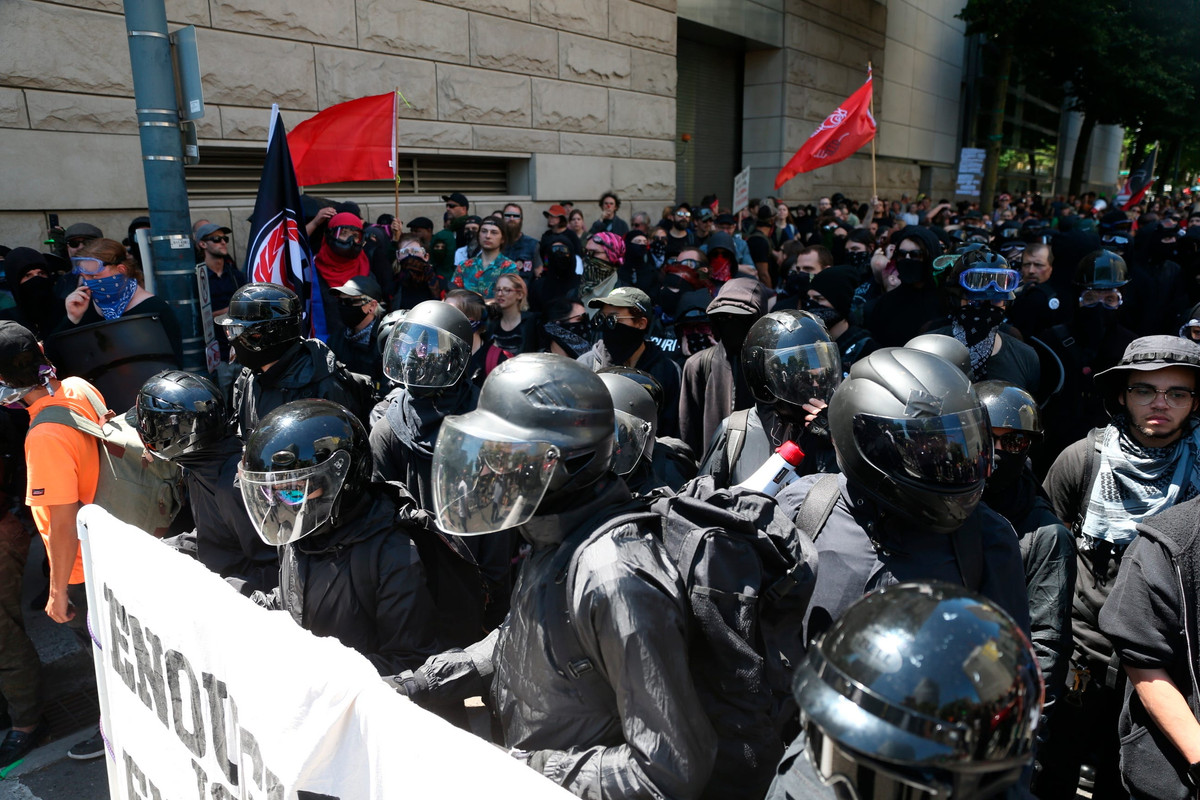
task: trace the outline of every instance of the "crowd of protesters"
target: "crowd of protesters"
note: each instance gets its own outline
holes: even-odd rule
[[[56,404],[95,423],[132,405],[147,452],[178,467],[188,503],[165,542],[203,563],[252,600],[361,652],[401,692],[460,725],[463,697],[483,693],[511,754],[583,797],[1028,796],[1071,799],[1083,784],[1095,798],[1194,796],[1200,779],[1197,593],[1200,538],[1200,204],[1163,196],[1124,212],[1101,197],[998,196],[992,210],[920,196],[859,202],[837,193],[808,205],[763,198],[734,214],[713,197],[631,212],[616,194],[530,213],[519,203],[480,204],[457,192],[446,195],[443,220],[364,219],[355,203],[305,197],[315,279],[308,288],[249,282],[231,255],[231,229],[199,219],[193,227],[198,265],[206,267],[222,363],[210,380],[178,370],[183,344],[171,303],[146,291],[132,223],[122,243],[86,221],[52,232],[48,246],[1,247],[0,374],[4,516],[0,518],[0,694],[8,707],[0,770],[45,739],[40,668],[22,624],[21,575],[35,527],[49,556],[45,613],[80,630],[86,605],[73,519],[97,491],[96,440],[37,416]],[[696,497],[718,509],[790,440],[803,450],[797,480],[768,502],[759,531],[791,531],[796,655],[764,721],[734,727],[714,713],[697,652],[692,586],[641,518],[603,527],[631,503]],[[995,623],[987,636],[963,627],[936,646],[914,623],[956,603]],[[81,366],[72,354],[93,329],[132,330],[109,362]],[[991,655],[988,667],[949,664],[953,637]],[[78,759],[104,755],[99,733],[71,750]],[[732,727],[746,737],[741,757],[727,756]],[[900,641],[916,662],[913,673],[888,649]],[[969,703],[955,683],[975,669]]]

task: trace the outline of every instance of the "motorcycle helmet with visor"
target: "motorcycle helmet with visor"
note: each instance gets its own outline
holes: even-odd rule
[[[652,456],[657,425],[657,409],[650,393],[634,380],[613,372],[600,372],[599,376],[612,396],[616,420],[616,451],[614,455],[613,472],[623,476],[632,473],[641,461],[648,461]]]
[[[942,533],[952,533],[973,513],[979,502],[992,464],[992,442],[987,415],[964,372],[944,358],[910,348],[887,348],[857,361],[829,404],[829,420],[838,464],[851,483],[886,509],[911,523]]]
[[[217,319],[215,323],[221,326],[230,342],[240,349],[257,352],[277,349],[288,346],[303,338],[302,304],[295,292],[281,285],[268,283],[251,283],[238,288],[231,297],[227,313]]]
[[[149,378],[139,390],[135,403],[135,410],[138,433],[147,451],[156,457],[167,460],[206,449],[220,442],[230,433],[228,416],[223,392],[208,379],[179,370],[167,370]]]
[[[411,390],[439,391],[456,385],[464,374],[471,355],[473,336],[470,320],[457,307],[441,301],[432,300],[423,302],[414,307],[394,327],[387,340],[383,354],[383,372],[391,380]]]
[[[287,545],[313,533],[332,520],[335,524],[344,498],[355,498],[368,485],[371,463],[367,434],[361,422],[343,406],[328,400],[306,398],[279,406],[261,419],[248,438],[238,472],[239,484],[246,511],[263,541],[272,546]]]
[[[919,800],[979,799],[998,796],[1016,783],[1033,756],[1034,735],[1044,700],[1043,684],[1032,647],[1017,623],[994,603],[963,588],[944,583],[904,583],[875,591],[852,605],[799,663],[792,686],[806,740],[806,756],[819,780],[836,791],[838,797]]]
[[[767,313],[750,327],[742,347],[741,358],[746,382],[755,400],[774,407],[776,411],[795,418],[805,413],[801,407],[811,399],[828,402],[842,379],[842,369],[838,347],[830,338],[824,325],[814,316],[804,311],[784,310]]]
[[[617,427],[612,399],[603,381],[580,363],[560,356],[540,353],[519,355],[500,364],[485,380],[476,409],[466,415],[446,417],[437,440],[433,460],[433,495],[436,525],[445,532],[460,535],[480,535],[517,527],[532,519],[544,503],[560,504],[578,499],[580,490],[597,482],[612,469]]]

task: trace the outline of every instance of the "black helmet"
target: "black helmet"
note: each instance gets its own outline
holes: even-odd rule
[[[1040,439],[1043,433],[1040,411],[1036,401],[1028,392],[1009,382],[998,380],[986,380],[974,384],[975,392],[988,413],[989,423],[992,428],[1006,428],[1030,434]]]
[[[986,247],[979,247],[967,251],[961,254],[951,273],[952,282],[951,287],[960,296],[972,301],[1015,300],[1014,290],[1020,285],[1020,273],[1013,269],[1004,257]]]
[[[216,320],[241,358],[244,352],[273,354],[277,356],[304,336],[301,301],[297,294],[284,286],[268,283],[251,283],[238,288],[231,297],[227,313]]]
[[[944,334],[922,334],[908,341],[904,346],[907,349],[923,351],[943,358],[956,366],[969,378],[973,376],[969,349],[955,338]]]
[[[465,374],[471,355],[473,332],[470,321],[463,312],[453,305],[442,301],[430,300],[418,304],[395,326],[387,341],[383,355],[383,372],[392,381],[418,393],[436,394],[458,384]]]
[[[147,451],[156,456],[168,460],[208,448],[225,438],[229,431],[229,420],[222,392],[208,379],[180,370],[167,370],[154,375],[143,384],[136,397],[135,406],[138,433]]]
[[[386,345],[389,337],[392,331],[409,313],[408,309],[398,309],[392,311],[387,314],[380,320],[375,336],[375,342],[377,350],[381,355],[385,352]]]
[[[641,385],[651,397],[659,414],[661,414],[665,404],[665,392],[660,382],[650,373],[631,367],[616,365],[600,369],[597,374],[611,373],[623,376]]]
[[[850,606],[798,665],[792,686],[807,737],[806,753],[816,773],[827,784],[847,783],[852,790],[837,796],[973,799],[993,797],[1016,782],[1032,758],[1035,728],[1042,708],[1043,686],[1031,644],[1016,622],[992,602],[961,587],[940,583],[905,583],[875,591]]]
[[[602,478],[612,467],[615,444],[615,418],[612,399],[603,381],[580,363],[554,354],[522,354],[499,365],[486,378],[475,410],[465,415],[446,417],[439,433],[433,459],[433,491],[437,525],[449,534],[477,535],[516,527],[530,520],[544,503],[556,506]]]
[[[741,353],[745,380],[755,400],[772,407],[782,416],[800,420],[805,413],[801,406],[811,398],[828,401],[841,380],[843,374],[838,347],[830,338],[825,326],[813,315],[799,310],[782,310],[766,314],[749,328]]]
[[[1091,289],[1109,289],[1121,287],[1128,283],[1128,269],[1124,258],[1117,253],[1107,249],[1094,251],[1086,256],[1079,262],[1075,277],[1075,285]]]
[[[343,406],[325,399],[301,399],[281,405],[260,419],[247,439],[239,471],[239,483],[247,512],[263,540],[273,546],[295,541],[314,532],[330,520],[336,525],[342,497],[357,498],[369,483],[372,464],[367,433],[359,419]]]
[[[842,383],[829,403],[829,422],[838,463],[851,484],[884,507],[916,525],[947,534],[956,530],[977,507],[992,463],[992,442],[986,414],[962,369],[934,354],[906,348],[890,348],[877,351],[854,363],[848,379]]]
[[[652,457],[657,427],[657,408],[650,394],[637,382],[620,374],[604,371],[597,373],[611,394],[616,418],[616,452],[614,456],[613,471],[620,475],[626,475],[632,472],[642,460],[648,460]]]

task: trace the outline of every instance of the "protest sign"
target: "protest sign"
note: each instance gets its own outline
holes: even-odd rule
[[[360,800],[411,797],[517,796],[533,800],[569,797],[567,792],[494,747],[424,711],[385,685],[367,659],[331,638],[318,638],[299,627],[287,613],[259,608],[198,563],[91,504],[79,513],[95,659],[112,800],[227,800]]]

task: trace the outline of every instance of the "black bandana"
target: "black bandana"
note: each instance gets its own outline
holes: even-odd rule
[[[970,352],[972,369],[975,381],[986,380],[986,362],[992,353],[999,325],[1003,322],[1006,313],[1003,308],[987,303],[971,303],[956,309],[951,313],[952,331],[955,338],[966,346]]]

